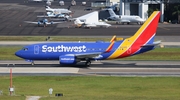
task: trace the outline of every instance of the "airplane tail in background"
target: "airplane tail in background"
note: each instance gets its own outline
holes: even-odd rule
[[[84,22],[81,22],[77,17],[74,22],[74,23],[77,27],[81,27],[83,23],[84,25]]]
[[[112,16],[116,16],[115,12],[111,9],[113,8],[109,8],[108,11],[111,17]]]
[[[82,24],[82,22],[77,18],[76,20],[75,18],[74,24],[78,25],[76,24]]]
[[[119,4],[115,4],[110,7],[114,10],[115,10],[115,9],[118,5]]]
[[[46,9],[52,9],[48,6],[45,6]]]

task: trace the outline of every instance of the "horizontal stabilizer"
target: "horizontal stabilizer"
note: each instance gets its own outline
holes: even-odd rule
[[[162,42],[160,41],[155,41],[157,42],[153,42],[153,44],[148,44],[141,46],[144,47],[155,46],[160,44]]]

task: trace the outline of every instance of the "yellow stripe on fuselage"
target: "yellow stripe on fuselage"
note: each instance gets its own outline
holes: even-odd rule
[[[160,11],[154,11],[151,15],[146,21],[140,28],[132,37],[125,39],[119,47],[115,50],[113,54],[108,57],[108,59],[114,59],[121,55],[128,50],[131,46],[142,33],[143,33],[144,29],[146,29],[146,28],[149,24],[155,17],[158,13]]]

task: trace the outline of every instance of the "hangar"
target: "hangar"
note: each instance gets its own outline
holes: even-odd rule
[[[178,16],[176,12],[176,15],[172,15],[172,12],[178,11],[176,10],[180,8],[180,0],[105,0],[107,4],[108,3],[111,4],[113,3],[114,5],[114,2],[119,3],[119,14],[122,15],[139,15],[141,18],[146,19],[147,19],[150,14],[150,12],[148,15],[148,13],[150,10],[150,8],[155,8],[152,10],[157,10],[161,11],[161,15],[160,22],[164,22],[164,20],[166,21],[173,20],[175,19],[180,21],[180,15],[178,19],[176,16]],[[177,9],[174,7],[177,6]]]
[[[120,0],[120,15],[139,15],[141,18],[146,19],[148,18],[148,8],[149,4],[159,4],[160,6],[159,10],[161,11],[161,16],[160,21],[163,22],[164,22],[164,3],[163,1],[165,0]]]

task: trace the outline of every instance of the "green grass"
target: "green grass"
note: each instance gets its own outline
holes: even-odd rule
[[[122,60],[180,60],[180,48],[156,48],[156,49],[142,54],[136,55],[134,56],[121,59]],[[15,56],[14,54],[16,51],[21,49],[23,47],[21,46],[0,46],[1,50],[0,48],[0,60],[20,60],[21,58]]]
[[[25,96],[44,96],[39,100],[60,100],[58,99],[67,100],[179,100],[180,96],[179,94],[180,92],[180,78],[178,77],[112,77],[108,76],[104,77],[98,76],[78,76],[80,77],[72,76],[17,76],[13,77],[13,84],[15,87],[15,92],[16,96],[12,96],[13,100],[24,100]],[[5,76],[0,76],[0,89],[4,92],[3,96],[0,96],[0,100],[11,100],[8,93],[9,81],[9,77]],[[49,98],[48,91],[49,88],[53,88],[53,95]],[[55,93],[63,93],[64,97],[54,97]]]
[[[180,48],[157,48],[148,52],[145,52],[145,53],[133,56],[121,59],[122,60],[180,60]]]
[[[14,53],[19,50],[22,49],[22,46],[0,46],[0,60],[21,60],[21,58],[15,56]]]

